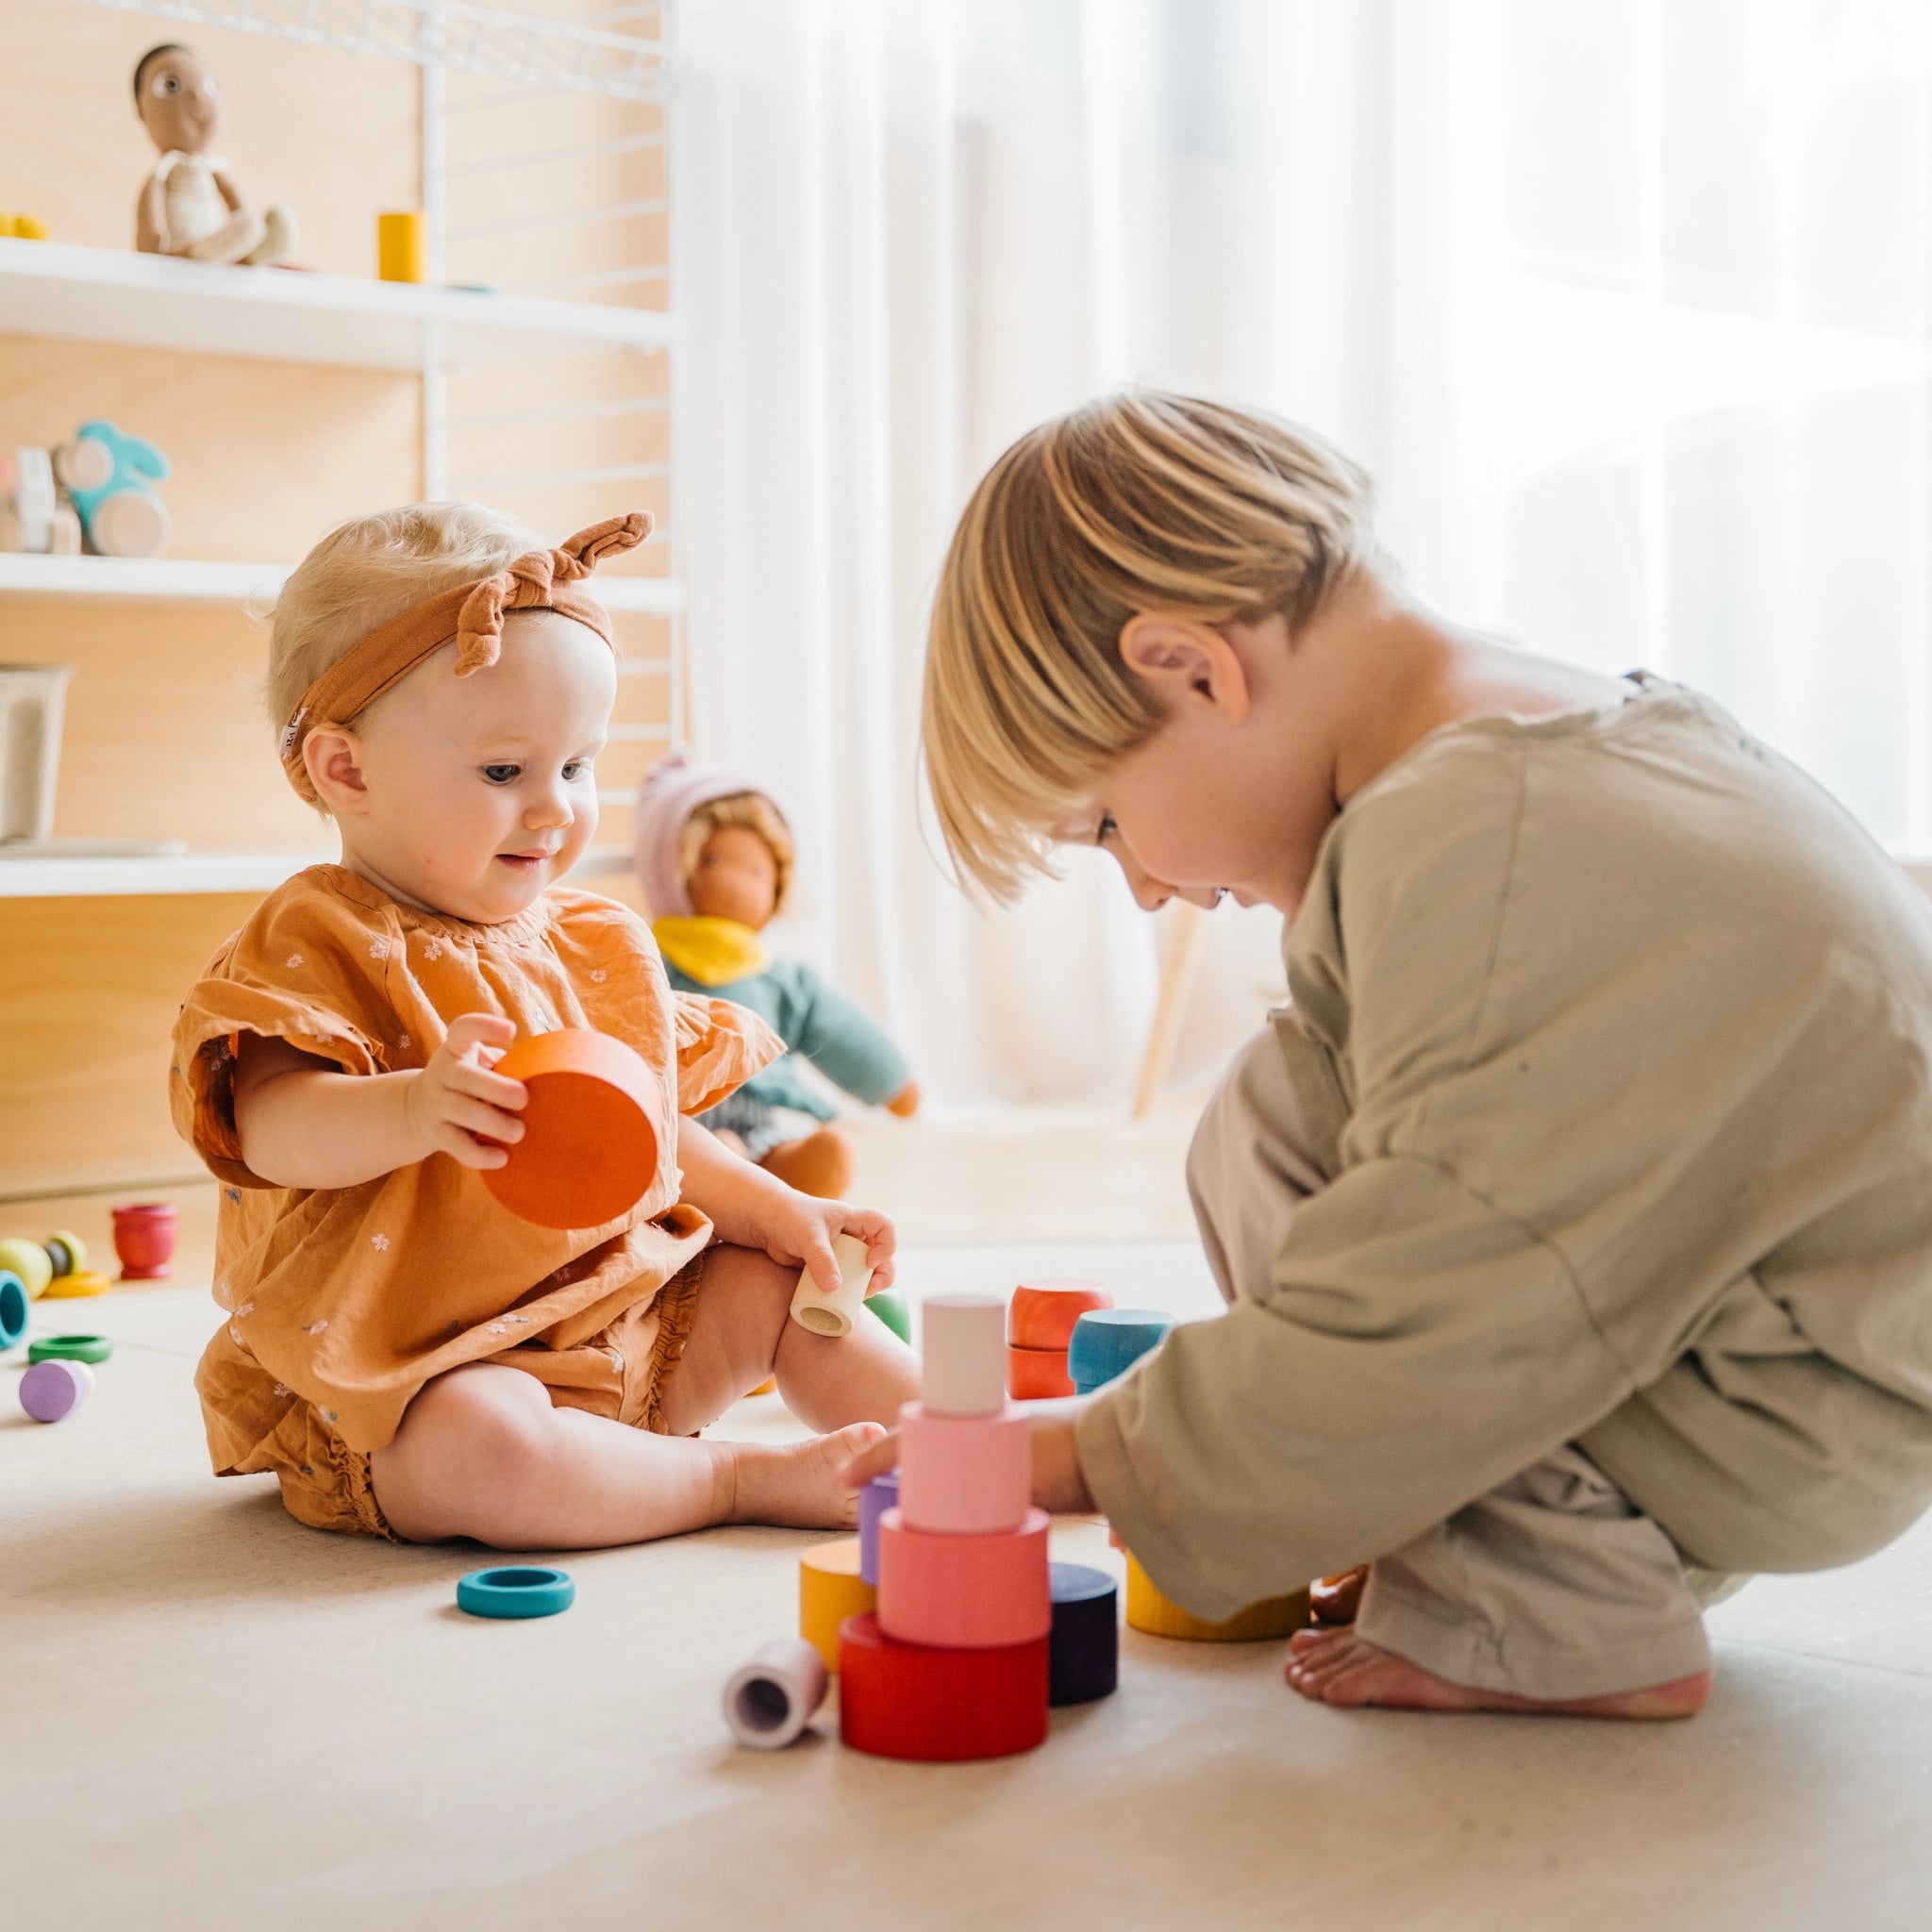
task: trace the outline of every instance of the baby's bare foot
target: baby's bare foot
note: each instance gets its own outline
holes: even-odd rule
[[[1541,1701],[1454,1684],[1361,1639],[1350,1626],[1337,1628],[1299,1631],[1291,1640],[1292,1656],[1284,1672],[1289,1685],[1309,1700],[1345,1707],[1377,1706],[1441,1711],[1497,1711],[1653,1720],[1690,1717],[1704,1707],[1712,1682],[1709,1670],[1656,1687],[1580,1699]]]
[[[863,1422],[802,1441],[777,1445],[737,1443],[734,1521],[808,1528],[851,1528],[857,1524],[858,1495],[839,1479],[844,1465],[887,1433],[879,1423]]]

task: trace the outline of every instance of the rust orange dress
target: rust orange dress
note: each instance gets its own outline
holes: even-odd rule
[[[346,868],[319,865],[288,880],[216,954],[181,1008],[170,1084],[175,1124],[222,1183],[214,1292],[229,1318],[207,1347],[196,1375],[216,1474],[274,1472],[290,1512],[316,1527],[389,1535],[369,1479],[369,1453],[390,1441],[410,1399],[430,1378],[467,1362],[494,1361],[538,1376],[557,1402],[645,1428],[658,1428],[658,1397],[689,1332],[710,1222],[680,1199],[675,1148],[666,1147],[654,1186],[624,1218],[598,1228],[559,1232],[525,1224],[499,1205],[475,1171],[440,1153],[350,1189],[276,1188],[242,1161],[232,1108],[239,1036],[275,1037],[359,1076],[424,1066],[456,1018],[480,1009],[507,1016],[523,1033],[589,1026],[625,1040],[660,1075],[667,1117],[703,1111],[784,1051],[757,1017],[725,1002],[673,992],[646,924],[625,908],[588,892],[555,887],[513,921],[482,926],[403,905]]]

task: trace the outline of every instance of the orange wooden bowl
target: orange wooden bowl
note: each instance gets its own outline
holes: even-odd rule
[[[502,1167],[483,1171],[484,1181],[500,1204],[534,1224],[561,1229],[591,1228],[617,1219],[629,1210],[652,1186],[659,1159],[661,1094],[651,1068],[633,1049],[610,1036],[586,1029],[564,1029],[519,1038],[497,1063],[493,1071],[525,1083],[529,1096],[521,1117],[526,1131]]]
[[[1015,1291],[1008,1307],[1008,1342],[1014,1348],[1066,1351],[1075,1324],[1082,1313],[1113,1307],[1112,1296],[1099,1281],[1082,1278],[1037,1278],[1020,1283]]]

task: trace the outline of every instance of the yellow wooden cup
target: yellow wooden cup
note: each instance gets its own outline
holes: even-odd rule
[[[378,273],[381,279],[393,282],[421,283],[426,279],[426,259],[425,217],[421,210],[381,212],[378,216]]]
[[[1126,1557],[1126,1591],[1125,1620],[1129,1627],[1149,1634],[1189,1641],[1232,1642],[1258,1641],[1286,1638],[1311,1622],[1308,1591],[1254,1603],[1226,1620],[1217,1623],[1198,1618],[1168,1599],[1156,1587],[1130,1552]]]

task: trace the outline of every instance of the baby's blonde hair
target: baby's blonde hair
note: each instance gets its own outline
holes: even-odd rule
[[[749,829],[760,837],[772,852],[776,870],[773,912],[774,917],[784,908],[795,854],[793,839],[787,822],[764,793],[745,791],[710,800],[691,813],[680,835],[678,854],[679,877],[688,884],[695,871],[705,844],[715,831],[727,827]]]
[[[511,517],[479,505],[458,501],[411,505],[349,520],[329,530],[288,577],[272,613],[265,698],[276,732],[288,724],[308,687],[363,637],[426,598],[465,582],[491,575],[526,552],[543,547],[542,540]]]
[[[1121,631],[1136,613],[1157,611],[1215,625],[1280,614],[1294,635],[1341,582],[1377,567],[1369,479],[1360,468],[1310,434],[1267,416],[1171,392],[1140,389],[1105,397],[1031,431],[1008,449],[978,485],[960,520],[941,572],[931,622],[923,702],[923,745],[941,827],[956,864],[998,900],[1010,899],[1030,872],[1046,869],[1052,828],[1093,793],[1108,768],[1149,739],[1163,720],[1158,700],[1120,658]]]

